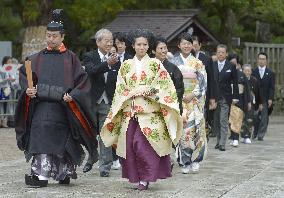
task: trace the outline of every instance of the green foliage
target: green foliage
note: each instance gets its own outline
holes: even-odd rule
[[[177,9],[200,8],[199,19],[208,26],[210,30],[221,38],[225,43],[229,43],[232,36],[241,38],[241,41],[255,41],[256,21],[258,20],[271,24],[272,42],[279,43],[283,43],[284,27],[284,4],[282,0],[188,0],[101,0],[0,0],[0,39],[5,40],[20,41],[19,34],[26,26],[47,24],[50,16],[50,11],[55,8],[63,8],[66,14],[66,19],[65,24],[68,36],[66,38],[67,46],[79,48],[78,46],[87,45],[91,36],[100,28],[111,21],[116,17],[117,13],[123,10],[129,10],[138,9],[142,10],[157,9]]]
[[[12,2],[7,0],[5,1],[0,1],[1,6],[0,9],[0,40],[17,40],[17,38],[22,27],[22,22],[20,17],[17,13],[13,13],[13,11],[11,7],[12,6]]]

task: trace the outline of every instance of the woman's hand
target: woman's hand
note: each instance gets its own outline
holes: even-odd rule
[[[183,100],[185,103],[189,103],[195,96],[195,94],[193,93],[191,93],[183,96]]]
[[[26,93],[29,97],[34,98],[36,97],[37,89],[37,87],[32,87],[34,88],[27,88]]]

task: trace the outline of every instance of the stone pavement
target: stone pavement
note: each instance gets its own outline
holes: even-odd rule
[[[202,165],[199,174],[191,174],[185,175],[181,173],[177,165],[175,165],[172,178],[152,184],[147,192],[140,192],[134,189],[134,187],[121,177],[120,171],[112,171],[110,178],[100,178],[97,167],[91,173],[85,174],[82,173],[82,167],[78,167],[78,179],[74,181],[68,186],[59,186],[56,182],[51,181],[48,187],[39,189],[27,187],[24,183],[24,174],[29,171],[29,163],[26,163],[22,153],[16,148],[14,129],[0,129],[0,197],[10,198],[8,197],[45,198],[70,197],[86,198],[93,197],[129,197],[133,198],[144,197],[172,197],[176,198],[183,197],[197,198],[220,197],[228,198],[249,197],[257,198],[262,197],[270,197],[277,198],[284,197],[284,117],[273,117],[270,121],[268,132],[264,142],[255,141],[250,145],[240,144],[239,148],[233,148],[228,145],[226,152],[221,152],[214,149],[215,142],[215,138],[210,140],[208,156]]]

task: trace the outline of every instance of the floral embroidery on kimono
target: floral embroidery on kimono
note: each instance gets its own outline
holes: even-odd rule
[[[181,71],[183,75],[185,91],[184,96],[189,94],[194,93],[195,97],[189,102],[183,101],[184,114],[186,121],[183,127],[183,133],[180,142],[181,149],[184,148],[190,148],[193,152],[191,158],[192,161],[199,157],[203,158],[204,156],[199,155],[205,155],[207,150],[207,143],[205,127],[204,110],[205,98],[206,94],[207,82],[207,76],[206,72],[205,67],[201,61],[194,57],[190,56],[186,64],[178,66]]]
[[[124,61],[118,73],[116,88],[111,108],[100,134],[105,146],[117,145],[117,154],[126,159],[126,134],[129,122],[129,121],[133,116],[138,120],[141,130],[153,148],[159,156],[164,156],[171,153],[172,143],[176,144],[178,143],[182,133],[182,120],[179,114],[179,106],[175,88],[168,73],[159,60],[150,57],[147,55],[141,59],[142,65],[140,73],[136,71],[135,58]],[[155,94],[149,95],[142,95],[143,92],[153,92],[151,91],[156,90]]]

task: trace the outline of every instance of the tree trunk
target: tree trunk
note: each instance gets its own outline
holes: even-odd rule
[[[23,44],[22,45],[22,60],[25,60],[25,58],[33,54],[38,52],[46,47],[46,41],[45,36],[46,30],[46,26],[33,26],[31,27],[27,27],[25,31]]]

